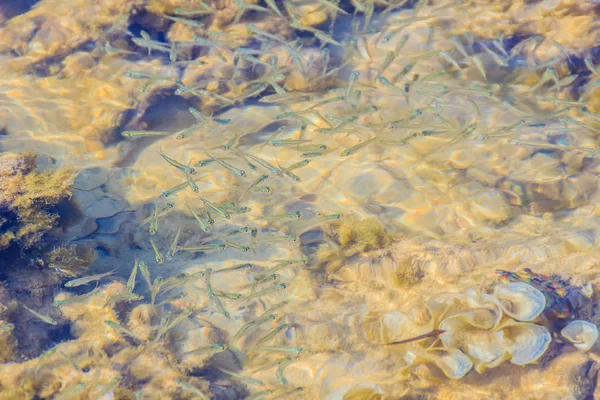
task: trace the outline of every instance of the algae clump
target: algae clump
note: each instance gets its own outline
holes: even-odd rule
[[[0,250],[8,248],[12,243],[18,242],[21,248],[30,248],[39,243],[45,233],[51,230],[55,225],[59,216],[53,212],[53,208],[64,198],[71,195],[71,190],[75,175],[73,168],[69,166],[60,167],[54,170],[44,171],[36,171],[35,166],[34,155],[18,155],[10,153],[0,155]]]
[[[350,258],[361,253],[372,255],[379,251],[383,251],[394,239],[393,235],[387,231],[382,223],[373,217],[360,220],[356,217],[348,216],[324,228],[326,243],[320,245],[316,254],[317,263],[320,268],[325,268],[330,272],[335,271]]]

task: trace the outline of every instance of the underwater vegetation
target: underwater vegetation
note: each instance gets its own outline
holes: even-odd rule
[[[60,229],[58,208],[70,196],[75,174],[71,166],[43,168],[36,163],[36,156],[29,154],[0,153],[0,242],[0,275],[2,282],[0,289],[0,316],[2,349],[0,359],[4,362],[36,356],[52,334],[54,325],[58,325],[53,319],[35,311],[52,301],[52,286],[60,282],[66,277],[73,277],[84,273],[86,269],[95,259],[95,254],[85,247],[68,244],[57,245]],[[37,326],[40,315],[48,321],[51,327]]]
[[[598,397],[598,249],[598,134],[600,130],[598,8],[590,2],[287,0],[156,0],[142,1],[44,0],[8,15],[0,30],[0,179],[0,255],[11,255],[0,276],[0,399],[246,399],[509,398],[556,399]],[[69,196],[85,224],[69,226],[67,239],[49,234],[75,211],[58,211]],[[58,159],[57,167],[40,169],[26,151]]]
[[[75,176],[72,169],[68,167],[61,167],[54,171],[48,171],[38,172],[34,170],[34,161],[32,156],[22,156],[5,152],[0,159],[1,196],[0,205],[3,211],[0,217],[2,233],[0,240],[1,249],[6,249],[15,241],[19,242],[21,247],[26,249],[31,247],[41,240],[42,236],[54,226],[58,216],[48,211],[61,200],[70,195],[70,190]]]

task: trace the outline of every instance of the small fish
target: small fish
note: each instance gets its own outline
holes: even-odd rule
[[[90,283],[90,282],[97,281],[104,278],[114,274],[115,273],[117,269],[115,268],[114,270],[104,273],[93,275],[88,276],[76,279],[69,281],[64,284],[65,287],[75,287]]]
[[[143,277],[148,286],[149,289],[153,288],[152,287],[151,279],[150,278],[150,274],[147,266],[143,260],[141,260],[139,264],[139,269],[142,274]]]
[[[315,223],[318,223],[327,221],[332,220],[336,220],[341,218],[341,214],[332,214],[328,215],[325,215],[307,220],[299,221],[299,224],[306,225],[311,225]]]
[[[283,324],[278,326],[270,331],[265,335],[262,338],[258,339],[254,346],[259,346],[266,342],[267,342],[273,338],[281,332],[286,330],[291,327],[290,326],[289,324],[285,323]]]
[[[321,80],[325,80],[326,73],[329,66],[329,63],[331,56],[330,52],[328,48],[323,48],[321,51],[322,56],[323,60],[322,62],[323,64],[321,76]]]
[[[196,220],[199,224],[202,231],[204,232],[208,232],[211,230],[210,229],[204,222],[196,212],[192,209],[190,205],[186,203],[186,205]]]
[[[199,90],[194,90],[195,93],[202,96],[210,97],[216,100],[224,103],[228,105],[234,105],[235,101],[219,94],[202,89],[197,89]]]
[[[251,159],[271,172],[277,174],[279,174],[280,170],[281,169],[279,169],[268,162],[258,157],[251,154],[245,154],[245,156]]]
[[[218,296],[214,293],[214,292],[211,291],[207,292],[207,294],[208,298],[214,303],[219,311],[224,317],[229,319],[230,318],[230,314],[225,308]]]
[[[199,192],[199,188],[197,184],[191,179],[191,175],[189,173],[185,173],[186,178],[186,182],[191,189],[194,193],[198,193]]]
[[[221,343],[221,344],[202,346],[186,352],[183,354],[202,354],[208,352],[212,352],[217,353],[222,352],[228,349],[228,345],[224,343]]]
[[[266,220],[271,220],[292,219],[299,219],[302,217],[302,213],[298,211],[294,211],[296,212],[290,212],[282,214],[272,215],[262,216]]]
[[[220,159],[212,157],[207,153],[206,153],[208,157],[215,161],[225,168],[229,170],[235,174],[241,177],[245,177],[247,173],[243,170],[239,169],[224,161]]]
[[[280,283],[275,285],[258,292],[256,292],[252,294],[245,297],[246,300],[248,300],[256,298],[261,297],[267,294],[273,293],[280,290],[287,289],[288,285],[284,283]]]
[[[206,23],[191,19],[176,17],[171,16],[163,14],[162,17],[168,19],[172,21],[181,23],[188,26],[204,28],[206,25]]]
[[[138,341],[139,342],[144,342],[144,340],[130,330],[124,327],[116,322],[109,320],[104,320],[105,324],[106,324],[120,333],[124,334]]]
[[[210,213],[208,209],[208,207],[206,203],[204,203],[203,209],[208,223],[213,226],[215,222]]]
[[[124,137],[133,138],[131,137],[148,136],[166,136],[171,134],[167,132],[153,131],[124,131],[120,134]]]
[[[340,154],[340,156],[345,157],[349,156],[355,153],[359,150],[366,146],[379,140],[380,139],[379,135],[376,135],[375,137],[359,143],[349,148],[344,149]]]
[[[230,219],[230,216],[228,212],[223,209],[223,208],[218,206],[204,198],[200,198],[203,202],[203,203],[211,208],[216,212],[222,217],[226,219]]]
[[[509,54],[508,53],[503,45],[502,40],[499,40],[497,39],[492,41],[493,45],[506,57],[509,58]]]
[[[487,81],[487,77],[485,69],[479,57],[480,56],[475,55],[473,56],[472,57],[472,61],[473,60],[477,68],[483,77],[485,81]]]
[[[545,38],[544,36],[540,35],[534,35],[522,41],[513,47],[510,52],[510,57],[513,58],[520,54],[525,48],[531,44],[536,44],[532,52],[535,52],[541,43]]]
[[[149,238],[149,241],[151,245],[155,255],[156,262],[159,264],[163,264],[164,260],[164,259],[162,255],[154,242],[152,238]]]
[[[150,303],[153,307],[154,306],[156,298],[158,294],[161,289],[161,286],[163,282],[163,278],[161,277],[160,277],[155,278],[155,279],[151,289],[151,299]]]
[[[354,86],[360,74],[358,71],[353,71],[350,75],[348,83],[344,97],[345,100],[348,100]]]
[[[179,239],[181,231],[181,228],[179,228],[169,249],[166,254],[166,258],[167,260],[171,260],[174,256],[177,251],[177,246]]]
[[[239,293],[232,293],[224,292],[219,290],[215,290],[214,293],[216,295],[220,297],[224,297],[233,300],[238,300],[243,297],[243,294]]]
[[[156,41],[150,40],[146,33],[146,37],[138,38],[132,38],[132,42],[138,46],[148,49],[148,55],[151,56],[151,50],[155,50],[164,52],[169,53],[171,47],[163,43]],[[145,31],[141,31],[142,35],[144,35]]]
[[[278,316],[274,314],[265,315],[260,317],[245,324],[230,338],[229,342],[232,343],[236,342],[240,338],[245,335],[249,335],[253,331],[257,329],[260,325],[264,323],[275,319]]]
[[[187,166],[167,156],[163,153],[159,145],[159,155],[166,161],[171,165],[180,170],[186,174],[188,174],[192,175],[196,173],[195,169]]]
[[[321,133],[327,133],[331,134],[339,132],[358,119],[358,117],[354,115],[349,117],[336,126],[330,129],[324,128],[319,129],[320,134]]]
[[[420,340],[427,338],[436,338],[440,335],[446,332],[445,330],[434,330],[430,332],[425,334],[424,334],[411,338],[393,342],[387,343],[384,345],[395,345],[408,343]]]
[[[276,243],[284,241],[297,241],[297,236],[293,235],[286,235],[284,236],[277,236],[265,237],[261,237],[259,241],[263,243]]]
[[[305,350],[300,347],[288,347],[268,346],[260,346],[255,348],[256,350],[263,351],[275,352],[290,353],[296,355],[300,354],[305,351]]]
[[[189,317],[193,313],[193,309],[187,308],[173,318],[167,320],[164,324],[159,330],[154,340],[154,343],[158,342],[169,330]]]
[[[224,268],[219,270],[213,271],[213,274],[231,272],[249,268],[253,266],[252,264],[246,263],[244,264],[239,265],[232,267]]]
[[[209,396],[205,395],[204,393],[194,386],[189,383],[186,382],[179,378],[178,378],[174,380],[180,388],[185,391],[200,398],[202,400],[209,400]]]
[[[233,377],[237,378],[246,382],[253,385],[260,386],[265,386],[264,382],[261,381],[256,379],[252,378],[224,369],[220,367],[216,367],[214,368],[218,370]]]
[[[245,246],[226,240],[223,241],[227,244],[227,246],[246,252],[250,251],[250,247]]]
[[[225,237],[228,237],[248,232],[248,227],[242,227],[242,228],[230,230],[226,232],[222,233],[218,235],[209,236],[202,241],[201,243],[203,243],[207,241],[210,241]]]
[[[67,389],[63,390],[55,396],[54,395],[53,400],[68,400],[74,398],[88,386],[84,383],[80,383],[78,384],[73,386]]]
[[[239,201],[249,192],[256,188],[259,184],[263,182],[269,178],[269,176],[263,174],[252,183],[240,196],[237,201]]]
[[[303,144],[311,142],[313,140],[289,139],[285,139],[283,140],[271,140],[267,142],[270,145],[274,147],[285,146],[294,146]]]
[[[82,301],[94,295],[100,291],[102,287],[96,287],[91,291],[87,293],[78,296],[74,296],[68,299],[62,300],[58,300],[54,301],[54,306],[58,306],[66,304],[74,303]]]
[[[209,244],[209,245],[190,247],[182,247],[179,249],[183,251],[198,252],[205,252],[213,250],[223,250],[227,247],[226,246],[225,244]]]
[[[498,65],[502,66],[506,66],[508,65],[506,61],[503,59],[496,53],[483,43],[481,43],[481,44],[484,49],[494,60]]]
[[[456,136],[449,141],[448,143],[441,147],[443,148],[451,146],[457,143],[472,133],[476,129],[477,125],[478,124],[472,124],[468,126],[461,132]]]
[[[586,106],[584,106],[579,109],[584,113],[584,114],[597,120],[600,121],[600,116],[597,115],[592,113]]]
[[[100,392],[96,395],[99,399],[101,398],[108,393],[114,391],[114,390],[119,384],[122,380],[123,379],[121,376],[117,376],[109,381]]]
[[[338,13],[346,15],[350,15],[348,12],[341,8],[337,5],[337,1],[333,2],[329,0],[315,0],[319,3],[324,7],[328,8],[336,13]]]
[[[235,98],[236,101],[240,101],[254,97],[258,96],[260,94],[266,90],[269,85],[265,83],[259,83],[257,84],[252,86],[252,87]]]
[[[155,206],[153,214],[151,220],[149,228],[149,233],[150,235],[154,235],[157,233],[158,229],[158,204],[155,203]]]
[[[39,319],[51,325],[58,325],[58,323],[53,319],[47,316],[41,314],[22,303],[20,303],[22,307],[31,313]]]
[[[596,128],[594,127],[569,117],[562,117],[561,120],[562,121],[566,124],[571,123],[571,124],[575,124],[580,126],[591,131],[598,132],[600,132],[600,128]]]
[[[137,274],[139,267],[139,260],[136,258],[134,262],[134,266],[131,272],[126,285],[127,289],[131,292],[133,292],[135,287]]]
[[[279,363],[279,365],[276,372],[276,376],[278,381],[281,385],[287,385],[288,381],[287,380],[284,376],[284,371],[286,367],[294,361],[294,359],[290,356],[283,358]]]
[[[168,189],[162,192],[161,193],[160,197],[162,198],[166,198],[171,196],[177,193],[190,186],[188,181],[186,179],[186,182],[181,183],[170,189]],[[155,230],[154,233],[156,233]]]
[[[600,74],[593,64],[591,56],[590,57],[589,55],[584,58],[584,62],[586,66],[590,71],[592,74],[596,75],[600,75]]]
[[[519,114],[529,117],[533,117],[534,115],[532,114],[521,110],[512,104],[510,101],[506,100],[501,102],[512,110]]]
[[[465,48],[457,37],[451,37],[450,40],[461,54],[467,59],[471,58]]]
[[[180,8],[175,8],[173,12],[177,15],[188,16],[200,16],[210,14],[214,14],[215,12],[214,10],[210,9],[211,10],[206,9],[202,10],[187,10]]]
[[[111,307],[117,304],[117,303],[124,302],[139,301],[144,299],[144,296],[139,295],[128,291],[112,296],[107,300],[103,307]]]
[[[462,69],[460,65],[451,57],[447,51],[440,51],[439,53],[445,60],[451,64],[459,71],[463,70]]]

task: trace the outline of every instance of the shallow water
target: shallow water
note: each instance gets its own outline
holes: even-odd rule
[[[227,1],[207,1],[213,11],[176,22],[164,17],[203,7],[187,1],[70,2],[45,0],[30,8],[0,8],[7,20],[0,30],[1,152],[35,152],[40,171],[71,164],[78,169],[70,197],[58,205],[59,232],[52,232],[33,250],[11,243],[1,275],[7,286],[0,294],[2,333],[0,399],[27,398],[205,398],[232,399],[251,397],[302,399],[447,398],[587,399],[596,397],[598,270],[596,244],[600,227],[597,208],[598,133],[600,129],[598,87],[597,6],[592,2],[410,2],[392,9],[376,1],[371,17],[369,1],[341,1],[335,23],[332,3],[309,1],[275,2],[284,19],[267,2],[257,2],[236,21],[237,5]],[[68,276],[68,261],[47,262],[47,250],[63,245],[95,250],[96,258],[87,271]],[[83,286],[63,286],[69,280],[115,270],[112,274]],[[144,30],[154,39],[153,46],[174,48],[149,52],[137,41]],[[197,35],[219,46],[190,44]],[[246,59],[239,47],[261,51]],[[127,138],[128,131],[160,132]],[[302,27],[292,25],[288,13],[296,13]],[[173,93],[190,85],[198,86],[187,93]],[[181,184],[175,194],[162,194]]]

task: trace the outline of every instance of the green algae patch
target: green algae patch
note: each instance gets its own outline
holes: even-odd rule
[[[382,249],[389,245],[393,239],[393,235],[386,231],[385,226],[375,218],[372,217],[361,220],[354,217],[347,217],[332,225],[333,235],[337,240],[341,247],[352,255],[358,252],[365,252]]]
[[[18,242],[22,248],[31,248],[40,242],[44,234],[51,230],[57,223],[58,215],[54,213],[54,209],[61,200],[71,195],[71,190],[75,175],[73,168],[69,166],[60,167],[55,170],[47,171],[36,171],[34,165],[34,158],[30,155],[21,156],[9,153],[0,156],[0,217],[0,250],[8,248],[13,242]]]
[[[56,271],[63,275],[71,277],[79,276],[84,273],[88,266],[92,264],[96,259],[96,253],[90,249],[82,246],[69,245],[55,248],[45,254],[43,262],[45,267]]]
[[[352,216],[348,216],[341,219],[324,227],[324,232],[327,239],[324,243],[320,245],[316,253],[316,257],[318,269],[325,269],[330,272],[335,271],[347,262],[349,258],[361,254],[376,257],[382,255],[386,252],[386,247],[390,245],[394,239],[394,235],[387,231],[385,227],[380,221],[373,217],[362,219],[362,220]]]

